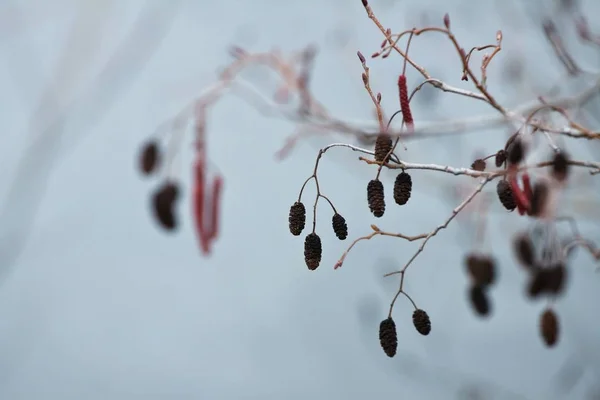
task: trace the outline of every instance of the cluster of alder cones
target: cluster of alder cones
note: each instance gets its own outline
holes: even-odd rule
[[[398,342],[396,326],[394,319],[390,315],[380,323],[379,330],[379,339],[381,347],[387,356],[391,358],[396,355]],[[427,336],[431,331],[431,323],[428,315],[423,309],[415,309],[412,316],[413,325],[420,335]]]
[[[384,215],[386,206],[383,183],[377,178],[370,181],[367,186],[367,202],[370,210],[374,216],[379,218]],[[305,262],[309,270],[315,270],[319,267],[322,256],[322,244],[321,239],[313,227],[313,231],[305,237],[304,246],[304,254]],[[306,208],[300,197],[290,208],[288,218],[289,231],[295,236],[301,235],[306,225]],[[393,196],[397,205],[406,205],[411,196],[412,188],[412,178],[408,173],[403,171],[397,175],[394,185]],[[344,217],[334,210],[332,218],[332,227],[334,232],[338,239],[345,240],[348,235],[348,229],[346,221]],[[375,157],[377,161],[382,161],[392,149],[392,142],[388,135],[381,135],[376,144],[375,149]]]

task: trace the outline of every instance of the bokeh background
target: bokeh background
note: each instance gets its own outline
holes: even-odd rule
[[[363,399],[390,396],[407,399],[600,399],[600,328],[596,316],[600,295],[600,278],[588,253],[577,251],[572,259],[568,292],[556,305],[564,327],[558,348],[546,349],[536,329],[543,303],[530,303],[524,296],[525,275],[517,267],[510,248],[510,235],[529,224],[492,202],[484,241],[475,241],[476,214],[470,213],[433,238],[407,274],[406,290],[431,317],[433,331],[423,338],[412,328],[410,303],[401,300],[395,308],[399,339],[398,356],[388,360],[379,347],[377,331],[399,282],[382,274],[402,267],[419,245],[382,237],[356,245],[340,271],[332,267],[352,239],[369,233],[373,221],[386,230],[414,234],[428,232],[448,217],[473,179],[415,170],[413,197],[406,207],[390,207],[383,219],[375,222],[366,205],[365,186],[376,171],[357,161],[356,153],[337,148],[328,152],[319,169],[322,188],[349,222],[350,238],[340,243],[330,230],[330,210],[320,207],[317,226],[325,247],[322,265],[315,273],[307,270],[302,257],[303,241],[287,232],[287,214],[305,178],[311,174],[318,148],[340,137],[313,137],[300,143],[284,162],[273,157],[295,128],[291,122],[264,117],[236,95],[227,96],[211,111],[208,122],[210,159],[226,177],[221,234],[212,256],[203,259],[196,243],[187,196],[180,205],[182,225],[176,235],[162,233],[151,218],[148,196],[158,183],[141,177],[136,168],[138,149],[159,125],[170,118],[215,80],[219,69],[231,61],[227,48],[234,44],[251,51],[294,51],[312,43],[319,49],[312,80],[313,94],[340,118],[372,120],[371,103],[362,86],[356,51],[371,54],[382,40],[358,1],[108,0],[3,0],[0,4],[0,166],[0,269],[0,399]],[[540,21],[553,16],[577,59],[589,71],[599,70],[599,51],[577,41],[567,7],[574,2],[590,17],[591,28],[600,28],[600,5],[593,1],[370,1],[384,24],[397,31],[441,22],[448,11],[456,35],[466,47],[493,43],[497,29],[504,31],[504,48],[490,68],[488,85],[501,103],[512,108],[556,87],[558,94],[577,93],[598,76],[567,77],[544,36]],[[467,166],[477,154],[497,152],[510,132],[503,128],[476,131],[451,138],[412,141],[400,155],[407,161]],[[465,253],[481,245],[500,262],[500,282],[493,290],[493,317],[477,319],[466,299],[467,280],[462,263]],[[413,104],[416,123],[494,113],[486,104],[424,88]],[[415,39],[410,54],[433,75],[461,88],[459,63],[449,42],[436,35]],[[564,199],[564,213],[576,216],[582,233],[598,241],[597,183],[584,173],[575,174]],[[395,83],[402,59],[392,56],[389,60],[370,61],[374,88],[382,93],[387,112],[397,108]],[[177,171],[189,195],[193,141],[190,135],[182,144]],[[588,143],[568,145],[575,157],[598,161],[598,147]],[[268,88],[270,73],[253,67],[244,78]],[[598,125],[599,102],[594,99],[579,113]],[[417,85],[419,76],[410,70],[409,85]],[[389,189],[395,174],[385,172]]]

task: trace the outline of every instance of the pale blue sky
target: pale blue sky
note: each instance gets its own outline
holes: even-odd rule
[[[282,163],[273,157],[293,128],[288,122],[263,117],[238,97],[227,97],[209,114],[209,155],[226,177],[221,235],[211,258],[200,257],[186,199],[179,206],[183,224],[178,235],[165,235],[155,227],[146,206],[155,183],[140,177],[134,166],[139,146],[163,120],[173,115],[213,81],[219,68],[229,60],[227,46],[235,43],[252,51],[295,50],[313,42],[319,49],[312,85],[316,96],[338,116],[354,120],[371,118],[370,100],[362,88],[356,50],[368,55],[377,49],[381,38],[358,1],[207,1],[167,0],[143,1],[5,0],[0,6],[0,125],[2,133],[0,188],[1,204],[0,399],[364,399],[391,396],[406,399],[461,399],[470,387],[482,390],[486,399],[563,399],[556,378],[560,369],[573,363],[582,366],[584,375],[567,398],[582,400],[600,374],[600,324],[594,321],[600,282],[589,256],[581,250],[574,259],[568,293],[556,306],[564,325],[559,347],[548,351],[536,331],[542,303],[529,303],[523,296],[525,277],[512,258],[508,236],[528,223],[493,204],[486,247],[500,261],[500,281],[492,292],[495,313],[490,320],[477,320],[466,301],[466,278],[461,260],[472,244],[467,221],[456,223],[433,239],[407,275],[407,290],[432,319],[432,334],[423,338],[412,328],[410,304],[401,300],[395,310],[399,339],[398,356],[388,360],[379,347],[377,331],[399,282],[382,274],[405,264],[419,244],[381,237],[356,246],[340,271],[332,267],[353,238],[369,233],[369,223],[408,234],[425,233],[443,221],[461,200],[450,195],[456,184],[472,184],[471,179],[442,176],[434,172],[413,172],[414,195],[407,207],[390,207],[384,218],[375,222],[366,205],[365,187],[375,170],[357,162],[355,153],[335,148],[322,160],[321,186],[348,220],[349,240],[340,243],[330,231],[330,213],[324,206],[317,221],[324,248],[322,265],[315,273],[307,270],[302,257],[302,239],[289,235],[286,216],[305,178],[311,173],[317,148],[339,138],[314,138],[303,143]],[[504,49],[490,69],[489,88],[510,108],[535,97],[536,91],[550,88],[563,74],[534,20],[553,8],[524,8],[520,2],[420,1],[372,0],[374,9],[397,30],[425,24],[440,24],[445,11],[451,15],[453,29],[466,48],[493,42],[497,29],[504,30]],[[408,161],[468,166],[477,151],[495,152],[506,138],[504,130],[483,130],[456,138],[414,141],[402,155]],[[437,36],[415,39],[410,54],[437,77],[465,88],[451,44]],[[470,116],[494,112],[483,103],[429,91],[418,95],[413,108],[416,121]],[[381,91],[389,112],[396,107],[394,83],[401,65],[399,57],[371,63],[374,87]],[[584,209],[576,188],[569,191],[564,208],[581,213],[581,229],[592,239],[599,239],[595,208]],[[500,79],[503,63],[512,58],[523,61],[528,85],[511,86]],[[185,140],[179,171],[186,184],[191,176],[192,140]],[[598,56],[589,49],[573,44],[585,68],[598,70]],[[572,153],[598,161],[598,149],[578,145]],[[562,85],[574,93],[590,81],[579,79]],[[116,58],[109,59],[134,28],[133,39]],[[581,5],[592,16],[600,7],[589,0]],[[245,78],[260,81],[265,74],[252,71]],[[394,173],[383,174],[390,192]],[[416,85],[419,76],[409,71],[409,84]]]

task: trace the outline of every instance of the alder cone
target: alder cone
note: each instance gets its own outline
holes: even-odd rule
[[[299,236],[302,232],[305,226],[306,218],[306,208],[302,202],[296,202],[290,207],[289,214],[289,229],[291,233],[295,236]]]
[[[516,203],[513,192],[509,184],[506,180],[502,180],[498,182],[496,190],[499,199],[502,205],[509,211],[513,211],[516,207]]]
[[[527,291],[528,296],[533,299],[538,298],[547,291],[548,283],[548,275],[546,270],[539,267],[535,267],[533,271],[533,275],[530,280]]]
[[[167,231],[173,231],[177,226],[177,219],[175,213],[174,207],[179,194],[179,187],[173,182],[167,181],[155,191],[152,197],[152,204],[155,217],[160,226]]]
[[[385,212],[385,204],[384,187],[382,182],[376,179],[369,181],[367,188],[367,194],[369,207],[371,211],[375,217],[379,218],[383,216]]]
[[[304,246],[304,250],[305,262],[309,270],[316,270],[319,266],[322,256],[322,245],[320,237],[314,232],[306,236]]]
[[[514,250],[520,263],[529,269],[531,269],[534,265],[535,259],[535,255],[533,243],[529,237],[525,234],[521,234],[516,237],[514,244]]]
[[[412,320],[413,318],[413,324],[417,331],[422,335],[426,336],[430,333],[431,329],[431,324],[430,319],[427,313],[424,310],[418,309],[413,312]]]
[[[491,285],[495,282],[496,276],[495,260],[488,256],[475,254],[469,254],[466,259],[466,265],[470,276],[476,286],[486,287]]]
[[[160,155],[158,143],[154,141],[148,141],[142,148],[140,156],[140,169],[144,175],[149,175],[156,171],[160,163]]]
[[[555,179],[562,182],[567,178],[569,167],[569,160],[567,156],[562,151],[555,154],[552,164],[552,173]]]
[[[541,182],[539,182],[534,185],[533,192],[531,200],[531,205],[530,216],[539,216],[544,210],[548,199],[549,193],[549,189],[547,185]]]
[[[411,176],[407,173],[403,171],[396,176],[393,192],[395,202],[399,205],[405,205],[411,197],[412,185],[412,181]]]
[[[390,317],[389,317],[380,323],[379,332],[379,336],[380,344],[386,355],[391,358],[395,356],[397,351],[397,337],[396,326],[394,320]]]
[[[567,269],[565,265],[560,263],[554,265],[547,269],[546,274],[547,275],[546,282],[546,291],[550,294],[554,295],[558,295],[562,293],[566,284],[567,273]]]
[[[519,164],[523,159],[525,155],[525,148],[523,143],[520,138],[515,138],[512,143],[508,146],[507,155],[507,159],[510,164]]]
[[[542,314],[540,320],[540,332],[545,344],[549,347],[553,347],[557,343],[559,334],[559,324],[558,317],[552,309],[546,309]]]
[[[495,158],[495,164],[498,168],[502,166],[505,162],[507,158],[507,153],[503,150],[501,150],[497,152]]]
[[[386,134],[382,134],[377,137],[376,141],[374,153],[375,153],[375,160],[379,162],[384,162],[382,161],[388,162],[390,157],[386,158],[387,154],[392,150],[393,144],[392,138]]]
[[[486,168],[486,164],[485,160],[481,159],[477,159],[472,163],[471,168],[473,170],[481,172],[485,170]]]
[[[335,233],[339,240],[344,240],[346,239],[348,235],[348,231],[347,224],[345,218],[341,215],[337,213],[335,213],[332,218],[332,226]]]
[[[480,316],[487,316],[490,314],[491,308],[490,302],[485,291],[483,287],[474,285],[469,288],[469,296],[470,302],[472,306],[476,313]]]

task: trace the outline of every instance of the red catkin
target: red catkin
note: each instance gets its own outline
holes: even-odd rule
[[[206,185],[205,174],[206,167],[204,158],[199,155],[195,165],[195,173],[193,185],[193,212],[197,233],[199,237],[199,243],[201,250],[205,255],[209,254],[210,250],[206,233],[204,226],[205,222],[205,189]]]
[[[528,211],[530,207],[530,202],[525,192],[520,188],[518,184],[516,175],[510,176],[509,182],[511,186],[518,211],[520,215],[524,215]]]
[[[401,74],[398,79],[398,87],[399,91],[400,107],[403,115],[404,121],[408,128],[412,128],[413,124],[413,119],[410,107],[408,95],[407,82],[405,74]]]
[[[220,206],[221,196],[223,185],[223,179],[221,175],[217,175],[213,181],[212,190],[211,215],[210,225],[209,229],[208,236],[212,243],[218,236],[219,232],[220,210]]]

